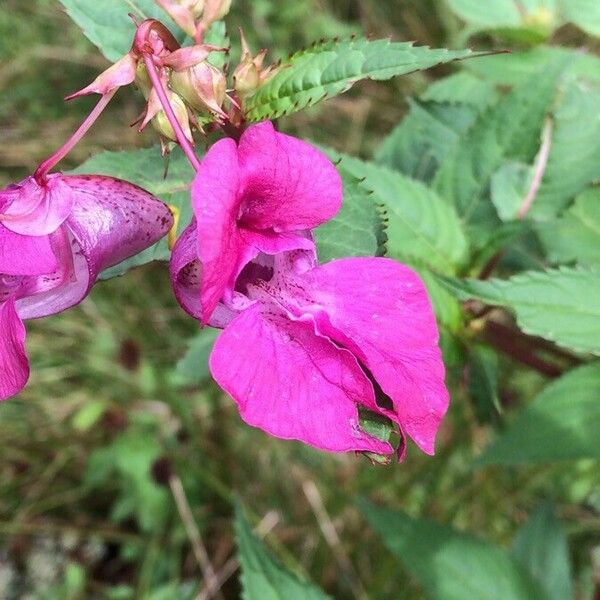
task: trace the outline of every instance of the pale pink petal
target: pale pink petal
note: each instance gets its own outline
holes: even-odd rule
[[[292,231],[313,228],[332,218],[340,210],[342,199],[342,183],[335,167],[323,153],[310,145],[296,138],[277,132],[269,121],[248,128],[241,137],[239,145],[239,156],[242,175],[242,189],[243,201],[240,222],[245,227],[255,229],[271,229],[275,231]]]
[[[444,382],[444,367],[438,343],[438,331],[433,311],[423,282],[411,269],[395,261],[382,258],[350,258],[330,262],[306,274],[303,278],[305,289],[310,291],[311,303],[306,309],[315,316],[319,331],[352,351],[369,370],[382,389],[391,399],[401,427],[425,453],[433,454],[435,437],[449,403],[449,395]]]
[[[261,313],[261,305],[255,304],[233,320],[216,341],[209,363],[214,378],[237,402],[242,417],[245,422],[279,438],[299,440],[314,447],[333,452],[356,451],[369,451],[384,454],[393,453],[391,446],[364,433],[359,427],[357,404],[373,398],[373,388],[353,357],[348,351],[339,348],[326,339],[315,334],[312,324],[289,320],[278,314]]]
[[[56,231],[69,215],[73,204],[73,192],[65,183],[64,178],[61,174],[53,174],[48,176],[46,181],[42,186],[32,177],[28,177],[17,184],[13,184],[4,190],[0,191],[0,223],[10,230],[21,235],[44,236]]]
[[[201,301],[203,324],[207,323],[212,313],[227,289],[232,290],[235,278],[243,266],[252,256],[247,256],[247,246],[240,237],[236,221],[239,210],[239,167],[235,142],[228,137],[215,143],[204,158],[194,180],[192,187],[192,204],[197,221],[198,253],[203,269],[202,278]]]
[[[21,235],[12,232],[0,224],[0,273],[7,275],[37,275],[53,272],[57,267],[57,263],[48,236],[38,237]]]
[[[96,93],[103,95],[111,92],[117,88],[131,84],[134,80],[136,75],[137,59],[132,53],[128,53],[98,76],[92,83],[80,90],[66,97],[65,100],[70,100],[82,96]]]
[[[29,364],[25,346],[25,328],[16,311],[14,299],[11,298],[0,305],[0,401],[11,397],[19,393],[26,384],[29,377]]]

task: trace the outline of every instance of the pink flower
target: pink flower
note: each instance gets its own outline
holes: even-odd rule
[[[368,451],[384,454],[393,453],[391,446],[369,435],[360,428],[359,407],[387,416],[426,453],[433,454],[436,434],[450,400],[444,382],[444,369],[438,344],[438,329],[425,287],[419,277],[407,267],[393,260],[381,258],[347,258],[317,266],[315,252],[301,250],[269,255],[261,253],[247,265],[237,279],[233,293],[217,306],[210,321],[211,326],[224,328],[209,359],[213,378],[237,401],[243,421],[277,437],[298,440],[327,451]],[[202,266],[194,255],[195,233],[190,227],[174,250],[171,269],[176,295],[183,307],[194,316],[199,315],[199,295]],[[373,381],[391,401],[388,409],[377,402]]]
[[[150,246],[166,234],[172,225],[172,217],[168,208],[146,191],[125,181],[98,175],[72,175],[53,174],[43,176],[40,182],[31,177],[0,191],[0,401],[17,394],[28,381],[29,368],[25,345],[25,331],[22,320],[55,314],[79,303],[89,292],[101,271],[120,262]]]
[[[197,222],[198,255],[204,267],[200,295],[203,323],[207,323],[221,298],[231,292],[235,280],[245,265],[260,253],[273,254],[286,250],[312,248],[312,243],[307,237],[306,232],[333,217],[341,206],[342,186],[340,178],[335,168],[324,154],[301,140],[276,132],[271,123],[267,122],[247,128],[237,145],[231,138],[221,140],[212,146],[201,163],[192,186],[192,203]]]
[[[425,452],[433,455],[435,436],[449,404],[435,318],[423,283],[410,268],[387,258],[349,258],[318,266],[310,230],[334,215],[341,203],[342,191],[339,176],[325,156],[305,143],[275,132],[269,122],[249,128],[237,145],[231,140],[220,141],[207,153],[193,186],[194,221],[181,236],[173,251],[170,268],[175,295],[186,312],[212,326],[224,329],[213,349],[209,364],[214,378],[237,402],[243,421],[278,437],[299,440],[327,451],[367,451],[390,455],[392,446],[361,430],[359,406],[392,419]],[[381,402],[379,388],[388,401]]]

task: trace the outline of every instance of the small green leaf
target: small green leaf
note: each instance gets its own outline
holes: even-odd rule
[[[129,151],[99,153],[86,161],[71,173],[85,173],[102,174],[124,179],[140,186],[154,194],[164,202],[177,207],[180,211],[179,234],[189,223],[192,215],[189,191],[194,172],[181,151],[177,147],[172,153],[168,162],[168,176],[164,177],[166,163],[161,155],[159,147],[154,147]],[[102,278],[107,279],[124,273],[131,268],[156,260],[169,260],[170,254],[166,240],[164,239],[141,253],[103,272]]]
[[[518,532],[513,543],[513,555],[529,572],[545,591],[548,600],[565,600],[573,598],[569,550],[566,536],[556,515],[553,505],[548,502],[538,507],[525,524]]]
[[[363,514],[383,539],[386,546],[403,564],[409,573],[420,582],[426,593],[426,597],[432,600],[463,600],[467,598],[481,600],[541,600],[545,597],[541,589],[523,568],[503,549],[447,526],[429,520],[412,518],[403,512],[380,508],[362,501],[360,507]]]
[[[560,95],[559,103],[554,112],[554,130],[551,141],[550,152],[542,183],[528,215],[537,220],[552,218],[562,210],[581,192],[600,177],[600,86],[583,82],[571,81]]]
[[[577,197],[574,205],[570,208],[559,218],[551,221],[536,223],[536,229],[537,233],[546,251],[548,260],[553,264],[574,262],[584,265],[600,264],[600,188],[590,188]]]
[[[462,71],[438,80],[431,84],[421,96],[421,100],[439,103],[458,104],[465,104],[474,107],[480,111],[484,109],[492,103],[496,98],[497,94],[494,84],[488,81],[474,75],[466,70]]]
[[[338,166],[339,170],[362,180],[361,185],[366,189],[372,191],[374,201],[385,208],[389,220],[387,230],[387,255],[419,265],[430,267],[435,270],[447,273],[455,272],[457,267],[467,259],[467,241],[459,221],[452,207],[447,204],[432,190],[420,182],[404,176],[385,167],[327,150],[330,157],[334,160],[341,160]]]
[[[498,169],[491,178],[491,198],[499,216],[502,221],[510,221],[516,219],[518,215],[518,211],[524,200],[530,187],[534,169],[529,165],[517,162],[507,162]]]
[[[531,164],[538,150],[543,123],[554,102],[558,78],[564,69],[563,62],[549,66],[536,76],[536,94],[531,94],[531,81],[526,81],[515,88],[487,111],[481,114],[477,121],[443,163],[436,176],[435,187],[442,197],[453,204],[465,222],[481,224],[490,235],[495,227],[494,209],[485,197],[493,174],[509,159]]]
[[[383,222],[372,196],[367,189],[362,186],[357,178],[350,173],[341,172],[344,188],[344,198],[341,210],[335,217],[315,230],[315,240],[317,244],[320,262],[327,262],[334,259],[352,256],[375,256],[379,251],[383,234]]]
[[[582,52],[576,49],[546,46],[542,46],[528,51],[515,52],[482,57],[472,61],[465,61],[464,67],[481,78],[498,85],[515,86],[532,80],[537,74],[558,61],[566,61],[566,72],[579,79],[596,83],[600,83],[600,58],[590,53]]]
[[[549,385],[524,409],[518,414],[516,420],[483,453],[477,461],[478,466],[502,464],[540,463],[564,460],[576,460],[584,458],[600,458],[600,402],[600,362],[595,362],[575,369]]]
[[[502,411],[498,393],[498,356],[495,351],[488,347],[474,344],[470,349],[469,360],[469,393],[474,403],[477,419],[482,423],[487,423],[494,420]]]
[[[210,378],[210,373],[208,362],[214,343],[220,332],[219,330],[211,328],[206,328],[200,330],[189,342],[189,346],[187,351],[183,358],[177,363],[176,372],[182,384],[187,385],[198,385]]]
[[[316,44],[293,55],[282,63],[282,69],[247,99],[244,106],[247,120],[255,122],[290,114],[346,91],[359,80],[368,79],[383,80],[475,55],[469,50],[452,51],[444,49],[432,49],[424,46],[416,47],[412,43],[381,40],[354,39],[343,41],[334,40]]]
[[[475,298],[492,305],[504,306],[514,311],[519,325],[524,332],[546,338],[562,346],[579,351],[600,354],[600,305],[598,298],[600,270],[589,268],[562,268],[543,272],[529,271],[515,276],[507,280],[493,280],[486,281],[453,279],[446,277],[438,277],[460,300]]]
[[[152,0],[77,0],[60,0],[67,13],[82,30],[88,39],[97,46],[109,61],[114,62],[127,53],[131,47],[135,31],[135,25],[127,13],[131,13],[138,19],[154,18],[166,23],[173,32],[177,31],[176,26],[166,13]]]
[[[96,424],[105,412],[107,407],[107,401],[99,399],[87,401],[75,414],[72,419],[72,425],[74,429],[83,432],[87,431]]]
[[[376,162],[387,166],[415,179],[430,182],[442,162],[455,148],[460,138],[474,123],[479,113],[475,106],[464,104],[442,104],[419,102],[409,100],[410,112],[384,141],[375,155]]]
[[[493,0],[483,3],[479,0],[448,0],[450,8],[460,17],[465,21],[482,29],[492,29],[500,27],[518,27],[521,23],[521,15],[519,11],[518,4],[512,0]]]
[[[312,584],[302,580],[282,566],[265,548],[262,542],[258,540],[253,533],[242,508],[238,503],[236,507],[235,530],[239,553],[239,560],[242,571],[243,600],[331,600],[324,592]]]

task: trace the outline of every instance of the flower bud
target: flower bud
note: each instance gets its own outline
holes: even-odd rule
[[[259,70],[252,59],[250,58],[241,61],[234,71],[233,76],[234,89],[241,98],[252,93],[258,88],[260,81],[260,75]]]
[[[196,21],[201,15],[204,9],[204,0],[156,0],[157,3],[166,11],[182,30],[192,37],[196,35]]]
[[[202,17],[202,24],[207,28],[213,23],[221,19],[229,12],[231,5],[231,0],[205,0],[204,11]]]
[[[207,110],[218,117],[225,118],[226,114],[222,108],[226,95],[226,77],[222,71],[206,61],[195,66],[179,72],[172,71],[170,81],[171,87],[196,111],[202,112]]]
[[[190,127],[187,109],[184,102],[180,96],[173,92],[167,91],[168,98],[174,113],[187,139],[193,143],[193,139]],[[172,141],[177,142],[177,137],[174,130],[167,117],[165,111],[161,108],[152,119],[152,125],[162,136]]]

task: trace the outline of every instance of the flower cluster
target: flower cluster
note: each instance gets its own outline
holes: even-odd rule
[[[347,258],[319,265],[312,231],[335,216],[342,203],[342,183],[335,167],[322,152],[300,140],[278,132],[269,121],[245,129],[239,113],[224,113],[225,82],[217,84],[206,56],[219,48],[201,45],[204,27],[228,2],[163,2],[194,31],[196,45],[182,49],[164,26],[152,19],[139,24],[131,52],[76,95],[101,93],[99,104],[65,145],[39,166],[34,175],[0,192],[0,401],[20,392],[29,376],[23,320],[51,315],[78,304],[90,291],[101,271],[146,249],[172,230],[173,219],[169,208],[146,191],[130,183],[106,176],[49,174],[97,118],[118,87],[136,79],[148,102],[144,122],[154,121],[162,136],[179,143],[197,172],[190,191],[194,217],[173,248],[170,269],[174,292],[181,306],[202,324],[223,329],[210,356],[210,368],[216,382],[236,400],[243,420],[277,437],[297,440],[331,452],[360,451],[390,456],[395,451],[389,442],[370,435],[361,418],[366,411],[396,423],[403,436],[398,452],[402,458],[408,436],[426,453],[433,454],[435,436],[449,404],[435,318],[423,283],[410,268],[386,258]],[[225,132],[237,133],[215,143],[200,162],[193,150],[189,122],[194,120],[193,109],[208,111]],[[272,73],[262,67],[264,52],[254,57],[243,39],[243,57],[235,72],[237,99],[230,99],[233,107],[243,102],[244,95]]]

